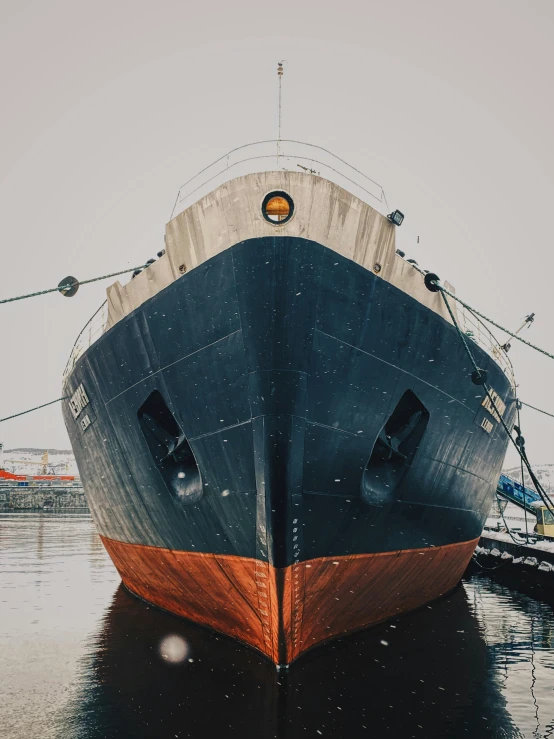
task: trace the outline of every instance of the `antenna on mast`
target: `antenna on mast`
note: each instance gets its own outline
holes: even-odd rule
[[[515,332],[515,335],[519,334],[525,327],[530,328],[532,323],[535,318],[535,313],[532,313],[525,317],[523,322],[520,326]],[[507,353],[511,347],[511,345],[508,341],[500,347]]]
[[[282,79],[284,71],[283,66],[284,61],[279,62],[277,71],[278,79],[278,128],[277,151],[277,167],[279,168],[280,145],[281,137],[281,113],[282,105],[281,107],[282,93]]]

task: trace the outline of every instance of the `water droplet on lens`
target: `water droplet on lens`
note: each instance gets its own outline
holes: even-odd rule
[[[160,644],[159,649],[160,656],[167,662],[172,663],[178,663],[183,661],[187,657],[188,651],[188,646],[186,642],[182,637],[173,634],[165,637]]]

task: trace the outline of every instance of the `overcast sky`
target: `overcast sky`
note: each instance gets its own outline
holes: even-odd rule
[[[53,286],[69,273],[83,279],[141,263],[162,248],[164,229],[179,185],[221,154],[241,143],[275,137],[277,120],[275,63],[285,58],[283,136],[308,141],[332,150],[384,185],[390,204],[406,212],[400,245],[423,266],[455,284],[459,296],[514,329],[531,310],[538,318],[526,337],[554,352],[552,273],[553,133],[554,3],[537,1],[429,1],[253,2],[122,2],[118,0],[32,2],[3,0],[0,33],[2,104],[0,147],[0,298]],[[0,307],[0,418],[60,396],[62,372],[77,333],[104,298],[106,282],[83,287],[71,301],[56,294]],[[6,446],[69,447],[58,405],[0,425],[0,439]],[[554,412],[553,361],[516,345],[512,351],[521,399]],[[554,421],[525,409],[522,419],[531,462],[554,462]]]

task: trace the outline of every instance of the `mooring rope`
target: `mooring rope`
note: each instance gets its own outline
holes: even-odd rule
[[[67,399],[68,395],[41,405],[13,415],[0,419],[0,423],[20,416],[25,415],[32,412],[51,405],[59,402],[63,400]]]
[[[62,292],[62,291],[73,287],[77,284],[78,286],[103,280],[142,269],[150,265],[140,265],[142,266],[127,269],[98,277],[66,284],[36,292],[5,299],[0,299],[0,304],[8,303],[34,297],[43,295],[54,292]]]
[[[523,405],[534,410],[539,412],[552,418],[554,418],[554,414],[548,412],[526,403],[520,400],[521,405]]]
[[[512,534],[512,533],[505,519],[498,493],[496,491],[496,496],[497,504],[499,508],[500,514],[506,530],[512,540],[514,544],[519,544]],[[526,537],[526,541],[528,541],[528,537]],[[524,505],[526,505],[525,500],[524,501]]]
[[[528,531],[527,508],[527,504],[525,488],[524,467],[523,460],[520,456],[520,467],[522,491],[523,495],[524,512],[525,522],[526,540],[528,543],[529,535]],[[521,430],[521,426],[520,411],[521,403],[517,401],[516,408],[518,426]]]
[[[445,293],[454,299],[470,312],[488,322],[495,327],[533,349],[554,360],[554,354],[551,353],[524,339],[520,336],[512,332],[470,306],[446,288],[435,281],[435,283],[443,293]]]
[[[456,301],[474,315],[482,319],[526,345],[548,357],[554,360],[554,354],[551,353],[524,339],[496,322],[492,319],[477,310],[468,304],[441,284],[439,278],[435,275],[429,272],[424,271],[417,265],[411,263],[414,268],[421,274],[428,279],[430,284],[436,286],[436,288]],[[436,278],[430,280],[427,276]],[[427,281],[425,285],[429,288]]]
[[[486,374],[483,370],[479,368],[467,343],[466,338],[460,328],[449,303],[446,297],[445,292],[449,294],[440,284],[437,280],[433,280],[432,285],[441,292],[442,297],[455,328],[458,334],[474,368],[474,375],[476,379],[481,381],[475,384],[482,384],[496,416],[500,421],[508,437],[526,466],[532,481],[536,488],[539,495],[549,511],[554,515],[554,505],[546,492],[542,487],[535,475],[528,460],[524,446],[524,441],[519,427],[515,427],[518,434],[517,440],[513,439],[512,435],[506,424],[502,415],[497,407],[494,399],[486,382]]]
[[[477,558],[477,555],[474,554],[473,559],[472,561],[483,570],[486,571],[493,571],[505,565],[509,560],[505,560],[496,566],[494,567],[486,567],[479,562]]]

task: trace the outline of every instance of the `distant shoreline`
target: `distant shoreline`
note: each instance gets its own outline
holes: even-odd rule
[[[46,449],[44,448],[14,448],[8,449],[4,448],[4,453],[13,453],[17,452],[29,454],[43,454]],[[67,455],[73,455],[72,449],[64,450],[52,449],[48,448],[47,450],[49,454],[54,455],[64,454]]]

